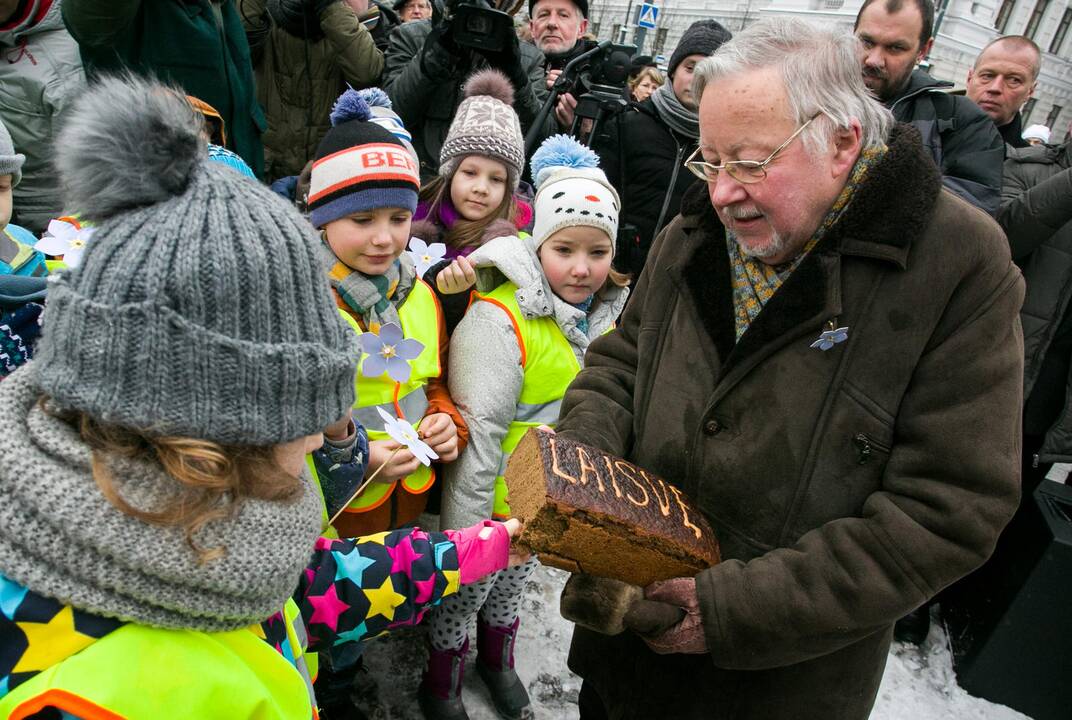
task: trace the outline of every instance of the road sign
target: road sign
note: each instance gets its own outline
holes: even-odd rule
[[[643,3],[639,6],[637,26],[641,28],[654,29],[657,27],[658,7],[652,4]]]

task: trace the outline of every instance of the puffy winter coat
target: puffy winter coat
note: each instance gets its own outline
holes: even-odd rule
[[[265,111],[268,126],[262,137],[265,155],[265,175],[269,181],[282,177],[299,174],[330,127],[329,114],[336,99],[347,85],[358,88],[376,85],[383,68],[383,56],[369,32],[346,3],[340,0],[329,6],[320,17],[320,32],[310,39],[295,36],[271,22],[266,9],[266,0],[239,0],[239,6],[253,56],[258,98]]]
[[[906,88],[888,105],[897,121],[913,124],[921,134],[923,143],[942,172],[943,185],[962,198],[993,215],[997,212],[1000,200],[1005,144],[992,119],[967,97],[948,94],[954,83],[935,79],[918,68],[913,73]]]
[[[1028,287],[1021,315],[1024,333],[1025,357],[1024,398],[1036,393],[1056,394],[1061,399],[1068,398],[1070,377],[1061,378],[1059,386],[1036,386],[1055,335],[1069,311],[1069,302],[1072,297],[1072,151],[1067,143],[1060,146],[1043,145],[1010,150],[1006,161],[1002,203],[998,218],[1008,236],[1013,259],[1021,266]],[[1062,401],[1063,408],[1055,424],[1049,429],[1038,455],[1040,462],[1072,462],[1072,407]]]
[[[265,119],[257,100],[247,40],[234,0],[64,0],[62,7],[64,23],[78,43],[88,77],[127,69],[173,82],[215,108],[224,120],[227,136],[227,147],[240,155],[259,177],[263,175],[263,151],[260,134],[265,130]]]
[[[451,75],[447,80],[429,77],[421,67],[422,48],[432,28],[430,20],[407,22],[392,31],[386,55],[382,85],[392,100],[394,109],[413,136],[413,143],[422,165],[422,178],[438,174],[440,152],[455,113],[463,98],[462,86],[470,73],[487,66],[481,58],[470,67],[441,70],[443,75]],[[523,41],[520,45],[521,63],[528,77],[528,84],[522,89],[515,88],[514,108],[518,115],[523,132],[527,132],[548,94],[545,81],[544,56],[535,46]],[[554,121],[551,113],[547,124],[548,132]]]
[[[583,368],[564,398],[558,433],[629,459],[671,481],[697,503],[720,539],[723,562],[695,576],[708,655],[656,655],[632,632],[610,637],[576,629],[568,664],[598,691],[612,719],[670,717],[682,720],[865,720],[881,681],[894,621],[985,560],[1018,502],[1022,343],[1018,313],[1024,284],[995,221],[941,188],[939,175],[913,128],[897,126],[887,155],[873,167],[844,212],[735,343],[732,279],[724,232],[702,186],[686,194],[682,211],[657,240],[618,330],[592,343]],[[847,327],[847,339],[823,350],[814,343],[821,332],[831,327]]]
[[[29,0],[19,17],[11,19],[14,24],[0,32],[0,117],[11,135],[16,151],[26,155],[22,179],[13,192],[15,222],[39,234],[47,226],[48,220],[62,214],[62,199],[56,174],[51,165],[53,140],[68,102],[74,98],[86,83],[77,44],[64,27],[59,0]]]
[[[677,134],[662,121],[652,100],[648,99],[622,111],[607,126],[607,134],[592,145],[600,157],[600,164],[622,199],[622,223],[635,225],[636,233],[628,247],[619,247],[615,265],[635,277],[639,275],[655,236],[680,212],[681,200],[688,187],[699,180],[682,165],[697,146],[697,141]]]

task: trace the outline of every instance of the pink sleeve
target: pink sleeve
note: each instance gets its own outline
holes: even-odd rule
[[[464,530],[448,530],[444,533],[455,544],[459,563],[460,583],[464,585],[476,581],[493,572],[504,569],[508,566],[510,537],[503,523],[491,520],[485,520]]]

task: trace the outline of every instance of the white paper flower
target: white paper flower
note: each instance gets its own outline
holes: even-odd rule
[[[384,430],[391,438],[411,451],[418,460],[427,467],[433,459],[438,459],[438,454],[420,438],[417,431],[409,422],[394,417],[387,413],[383,409],[378,407],[377,410],[384,422]]]
[[[444,258],[446,251],[446,247],[444,243],[435,242],[429,245],[419,238],[413,237],[410,241],[408,251],[416,267],[417,275],[422,278],[429,268]]]
[[[386,323],[380,327],[379,333],[369,332],[362,333],[359,340],[362,351],[368,355],[362,364],[360,372],[367,377],[377,377],[386,372],[391,379],[399,383],[407,382],[411,374],[410,361],[415,360],[424,349],[424,344],[414,339],[404,338],[401,327],[394,323]]]
[[[34,244],[34,249],[51,256],[61,256],[65,264],[71,268],[77,267],[80,263],[87,244],[93,234],[95,229],[91,227],[82,227],[80,224],[62,219],[54,219],[49,222],[46,232],[38,242]]]

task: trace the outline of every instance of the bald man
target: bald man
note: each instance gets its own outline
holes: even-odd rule
[[[1022,137],[1022,122],[1021,109],[1035,91],[1041,63],[1040,49],[1033,41],[1023,36],[1004,36],[991,41],[978,56],[967,77],[967,96],[992,118],[1006,143],[1015,147],[1025,147],[1029,144]]]

